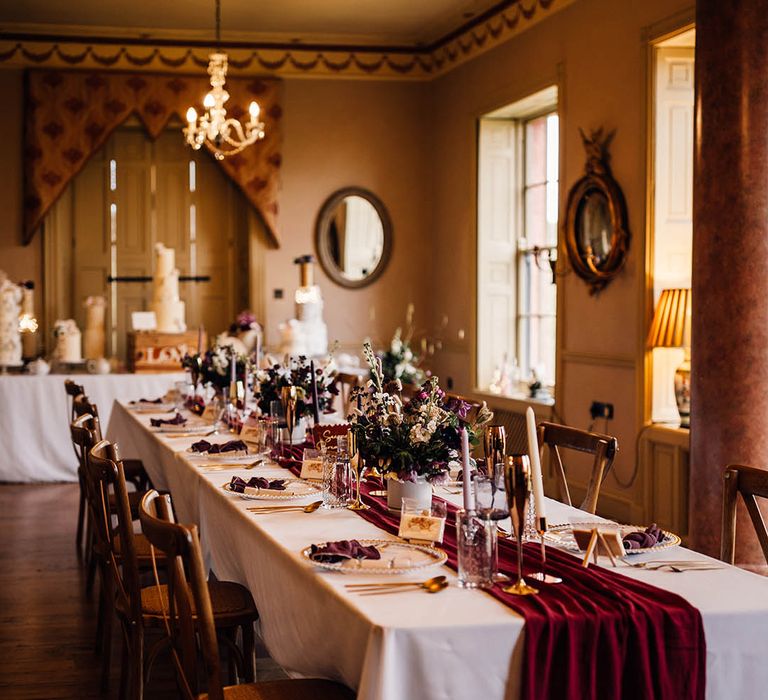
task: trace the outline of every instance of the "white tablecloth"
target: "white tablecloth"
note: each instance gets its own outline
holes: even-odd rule
[[[184,378],[183,372],[160,374],[58,375],[37,376],[17,375],[0,375],[0,481],[22,482],[49,481],[75,481],[77,466],[69,431],[69,409],[64,387],[65,379],[70,378],[84,386],[87,395],[98,407],[103,426],[108,425],[113,401],[140,398],[154,398],[165,393],[176,381]]]
[[[313,514],[250,515],[245,508],[254,503],[225,492],[220,486],[235,473],[247,478],[256,472],[236,469],[206,472],[195,466],[184,451],[193,440],[160,436],[148,430],[149,416],[132,414],[122,406],[114,407],[109,433],[119,443],[125,456],[141,456],[156,487],[170,489],[179,519],[199,524],[205,553],[218,577],[243,583],[251,590],[261,615],[261,631],[271,656],[293,673],[337,679],[358,690],[358,698],[369,700],[490,700],[517,697],[522,647],[523,618],[482,591],[464,591],[453,586],[436,596],[417,591],[362,598],[345,592],[344,583],[364,581],[365,577],[321,572],[302,561],[297,553],[310,543],[341,539],[382,537],[380,530],[350,511],[319,511]],[[680,594],[702,612],[707,644],[707,698],[751,700],[761,696],[768,684],[768,580],[736,568],[678,573],[656,572],[624,567],[622,573]],[[563,522],[580,511],[549,500],[551,522]],[[689,550],[674,548],[652,558],[705,558]],[[259,475],[285,476],[285,470],[273,465],[258,468]],[[446,567],[439,571],[455,582],[455,573]]]

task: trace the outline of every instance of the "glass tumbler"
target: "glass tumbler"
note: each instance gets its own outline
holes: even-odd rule
[[[324,508],[329,509],[344,508],[348,505],[351,494],[352,482],[349,456],[334,450],[327,450],[323,455],[323,491],[322,504]]]
[[[468,589],[493,587],[494,568],[497,556],[497,537],[495,521],[480,517],[476,513],[459,510],[456,514],[457,544],[458,572],[459,578],[458,583],[459,587]]]

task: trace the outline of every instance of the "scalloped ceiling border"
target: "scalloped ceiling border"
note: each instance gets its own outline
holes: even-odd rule
[[[517,0],[457,30],[430,46],[419,49],[411,47],[280,44],[263,42],[250,44],[232,43],[226,45],[232,75],[267,74],[288,77],[419,80],[430,80],[440,76],[517,35],[577,0]],[[19,32],[0,36],[0,67],[35,67],[194,72],[207,67],[209,48],[204,42],[191,42],[124,40],[84,35],[79,36],[49,36]]]

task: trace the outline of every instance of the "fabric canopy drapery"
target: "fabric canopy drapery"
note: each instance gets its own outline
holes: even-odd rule
[[[106,141],[112,132],[133,113],[140,119],[152,139],[157,138],[174,114],[184,121],[187,109],[192,105],[202,114],[202,99],[211,88],[206,75],[195,76],[166,74],[53,70],[29,70],[27,74],[25,121],[24,243],[28,244],[50,208],[89,159]],[[235,155],[218,162],[260,214],[274,245],[279,245],[277,224],[281,134],[280,80],[259,78],[230,78],[226,85],[230,98],[226,105],[228,117],[247,118],[247,105],[252,100],[259,102],[266,137]]]

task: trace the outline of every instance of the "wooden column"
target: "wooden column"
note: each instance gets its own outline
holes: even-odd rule
[[[728,463],[743,463],[768,469],[768,11],[765,0],[696,0],[696,117],[694,174],[693,245],[692,398],[690,491],[691,546],[714,556],[719,556],[722,485],[722,473]],[[740,508],[736,563],[765,564],[744,511]]]

